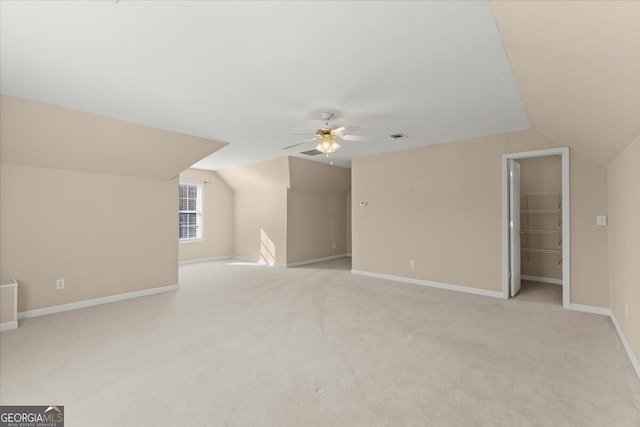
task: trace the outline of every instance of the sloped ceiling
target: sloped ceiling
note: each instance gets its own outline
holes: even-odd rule
[[[171,179],[197,161],[223,147],[224,143],[125,122],[66,108],[5,96],[0,98],[0,159],[2,164],[70,170],[158,179]]]
[[[336,112],[335,126],[347,124],[362,127],[357,133],[372,137],[368,142],[346,142],[332,160],[339,165],[348,165],[352,157],[523,129],[530,125],[488,0],[456,1],[141,1],[50,1],[0,2],[0,86],[3,94],[50,103],[140,124],[230,143],[196,167],[219,169],[286,155],[306,157],[298,153],[314,147],[312,143],[285,152],[281,148],[309,138],[291,133],[312,133],[323,124],[319,115],[324,111]],[[392,140],[391,133],[406,133],[409,139]],[[331,161],[319,155],[312,160]]]
[[[640,2],[634,1],[493,1],[492,6],[533,128],[564,145],[568,145],[603,163],[610,160],[640,134]]]
[[[227,146],[195,165],[201,168],[217,170],[286,155],[307,158],[298,152],[312,148],[312,143],[285,152],[281,148],[306,138],[292,133],[311,133],[321,126],[320,112],[336,112],[335,125],[360,125],[358,133],[372,137],[369,142],[346,142],[332,161],[346,167],[352,158],[425,145],[533,128],[564,145],[569,145],[595,159],[606,163],[640,133],[640,1],[445,1],[161,2],[119,1],[89,2],[35,1],[0,1],[0,90],[3,94],[54,104],[160,129],[226,142]],[[410,138],[396,141],[387,136],[400,131]],[[331,161],[318,155],[312,160]]]

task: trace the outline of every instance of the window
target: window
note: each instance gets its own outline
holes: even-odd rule
[[[179,240],[183,241],[192,240],[197,240],[202,239],[202,184],[190,183],[179,183]]]

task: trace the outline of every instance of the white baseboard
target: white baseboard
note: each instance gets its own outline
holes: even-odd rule
[[[615,316],[612,312],[610,316],[612,322],[616,330],[626,352],[639,379],[640,379],[640,364],[629,344]]]
[[[179,261],[179,265],[183,265],[199,263],[211,262],[216,261],[232,259],[235,258],[231,255],[225,255],[227,256],[212,257],[195,259],[185,260]]]
[[[257,265],[262,265],[268,267],[278,267],[282,268],[287,267],[283,264],[273,262],[272,264],[266,262],[265,260],[259,259],[255,259],[237,255],[233,255],[228,259],[236,261],[238,264]]]
[[[4,331],[18,328],[18,322],[16,319],[15,321],[11,321],[2,323],[0,323],[0,332]]]
[[[521,279],[525,280],[534,281],[542,283],[545,283],[559,285],[563,285],[563,279],[551,278],[535,276],[523,275],[522,274]]]
[[[570,310],[602,315],[608,316],[611,320],[636,373],[636,374],[640,380],[640,365],[627,340],[616,318],[611,309],[601,307],[577,304],[570,304]]]
[[[351,273],[359,275],[408,283],[437,288],[478,295],[504,299],[504,294],[500,291],[493,291],[470,287],[418,279],[392,275],[383,274],[358,270],[351,270]]]
[[[165,292],[174,291],[179,289],[179,285],[176,284],[126,293],[86,300],[65,304],[47,307],[39,309],[31,310],[18,313],[18,320],[36,317],[83,308],[119,301],[157,294]]]
[[[609,316],[613,315],[610,309],[596,306],[577,304],[571,303],[569,307],[570,310],[588,313]]]
[[[348,255],[346,254],[337,254],[339,255],[335,255],[324,257],[318,258],[299,261],[291,263],[286,264],[286,268],[293,267],[294,267],[322,262],[336,259],[348,257]]]

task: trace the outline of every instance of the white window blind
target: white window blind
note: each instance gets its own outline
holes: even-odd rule
[[[201,210],[202,202],[202,185],[193,183],[181,183],[179,186],[179,240],[202,239],[202,214]]]

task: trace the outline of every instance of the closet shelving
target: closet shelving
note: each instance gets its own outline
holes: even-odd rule
[[[554,192],[533,192],[531,193],[523,193],[521,200],[521,230],[524,235],[524,240],[521,248],[522,252],[527,253],[562,255],[562,198],[560,193]],[[563,262],[560,257],[559,263]]]

